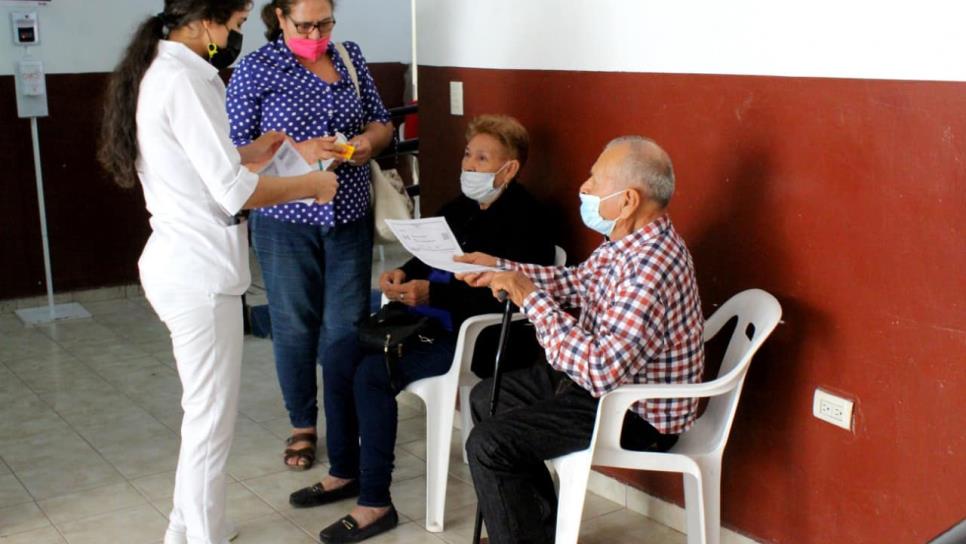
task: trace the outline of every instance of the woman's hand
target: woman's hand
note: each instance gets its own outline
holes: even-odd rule
[[[353,165],[358,166],[365,165],[372,158],[373,152],[372,144],[368,137],[361,133],[347,142],[355,148],[355,149],[353,154],[349,161]]]
[[[398,299],[399,293],[398,289],[406,281],[406,275],[404,271],[400,269],[396,269],[384,272],[380,275],[379,282],[380,288],[387,298],[391,300]]]
[[[275,131],[269,131],[264,133],[252,142],[246,146],[239,147],[238,150],[243,164],[252,166],[251,170],[258,170],[257,166],[268,162],[283,143],[287,137],[285,134]]]
[[[311,198],[315,199],[317,203],[324,204],[332,201],[337,192],[339,185],[335,174],[328,171],[315,171],[304,175],[310,184],[312,194]]]
[[[397,300],[409,306],[415,306],[429,304],[429,280],[412,280],[401,285],[397,290],[397,296],[395,300]]]
[[[335,136],[326,136],[324,137],[315,138],[292,144],[296,149],[309,164],[315,164],[323,160],[336,159],[330,169],[333,169],[344,161],[342,154],[343,149],[341,144],[337,144]]]

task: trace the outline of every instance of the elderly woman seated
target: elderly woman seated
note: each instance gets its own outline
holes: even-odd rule
[[[358,472],[351,474],[328,474],[319,484],[293,492],[290,501],[296,507],[315,506],[358,495],[357,505],[350,514],[327,527],[320,536],[324,542],[359,541],[393,528],[399,520],[391,501],[390,491],[397,427],[397,394],[410,382],[447,372],[453,360],[457,331],[464,320],[475,315],[503,311],[487,289],[475,289],[413,258],[401,267],[381,274],[380,287],[388,299],[404,303],[413,312],[428,316],[434,321],[435,337],[431,343],[414,343],[394,366],[391,377],[382,353],[364,357],[355,374],[353,394],[359,429],[327,430],[344,433],[347,451],[335,454],[355,456]],[[552,265],[555,249],[549,233],[549,223],[541,205],[517,180],[528,154],[529,138],[526,129],[514,118],[498,115],[483,115],[472,120],[467,130],[460,185],[462,194],[442,207],[440,213],[447,221],[464,252],[478,251],[516,261]],[[530,330],[521,323],[512,332],[507,361],[518,365],[532,362],[542,354]],[[486,366],[492,367],[497,334],[493,327],[478,339],[479,362],[474,365],[474,371],[484,376]]]

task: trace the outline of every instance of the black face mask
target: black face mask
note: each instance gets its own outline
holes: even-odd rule
[[[221,70],[231,66],[241,53],[243,40],[243,35],[235,30],[229,30],[227,45],[221,48],[212,42],[208,43],[208,51],[209,61],[216,69]]]

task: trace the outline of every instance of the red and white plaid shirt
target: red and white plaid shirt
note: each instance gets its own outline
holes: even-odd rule
[[[500,266],[521,271],[535,283],[537,290],[526,297],[521,308],[533,324],[551,365],[598,398],[624,383],[696,383],[701,381],[704,363],[703,330],[704,323],[691,254],[666,215],[622,239],[604,243],[584,262],[575,267],[548,267],[500,260]],[[631,408],[663,434],[678,434],[690,428],[696,416],[697,399],[656,399],[637,403]],[[581,308],[580,317],[575,318],[562,310],[564,306]]]

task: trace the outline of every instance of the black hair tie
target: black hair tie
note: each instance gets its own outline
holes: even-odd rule
[[[172,29],[173,25],[172,22],[172,18],[163,12],[159,12],[155,17],[162,25],[162,34],[165,39]]]

